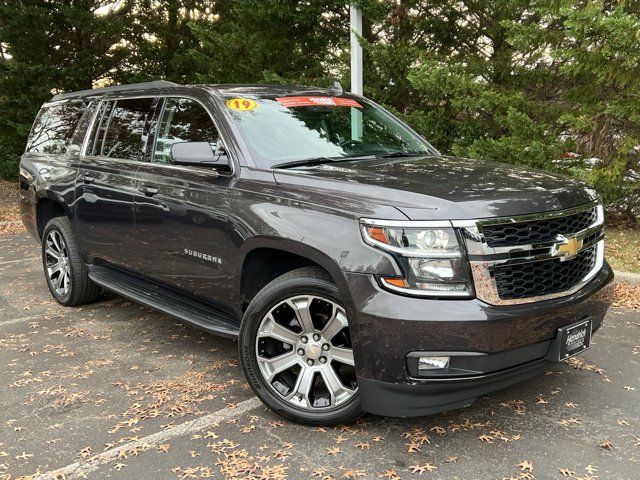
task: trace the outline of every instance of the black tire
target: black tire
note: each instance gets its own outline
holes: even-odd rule
[[[101,289],[89,279],[87,267],[80,253],[68,218],[64,217],[57,217],[50,220],[46,225],[43,232],[41,246],[43,267],[48,287],[56,301],[65,306],[77,306],[94,301],[101,294]],[[68,288],[62,293],[58,287],[56,278],[51,278],[48,272],[49,264],[53,262],[53,257],[46,253],[48,239],[59,234],[64,244],[60,246],[66,254],[66,264],[68,268]]]
[[[274,307],[289,298],[301,295],[319,296],[332,301],[344,308],[339,291],[326,271],[320,268],[306,267],[291,271],[277,278],[264,287],[254,298],[249,305],[244,315],[240,331],[239,352],[243,369],[250,386],[254,392],[267,407],[282,416],[295,422],[310,425],[332,425],[352,422],[362,415],[357,389],[348,402],[326,410],[311,412],[307,409],[299,408],[288,402],[271,387],[260,371],[256,349],[257,337],[261,322]]]

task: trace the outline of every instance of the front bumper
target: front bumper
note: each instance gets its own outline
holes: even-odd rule
[[[478,300],[423,299],[401,296],[382,290],[371,275],[345,273],[353,301],[350,324],[362,410],[384,416],[419,416],[467,406],[480,396],[524,380],[548,369],[554,363],[545,359],[560,327],[575,323],[587,317],[592,318],[594,331],[600,327],[611,301],[613,272],[607,264],[582,290],[568,296],[548,301],[512,306],[492,306]],[[436,375],[426,378],[409,376],[406,357],[410,352],[433,352],[470,352],[484,355],[463,360],[465,369],[471,374],[446,376]]]

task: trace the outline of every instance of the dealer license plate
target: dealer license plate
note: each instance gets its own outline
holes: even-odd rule
[[[590,345],[592,328],[592,319],[587,319],[566,327],[561,328],[558,330],[559,352],[559,360],[562,361],[574,356],[588,349]]]

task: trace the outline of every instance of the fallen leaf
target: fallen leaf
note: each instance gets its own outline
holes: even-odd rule
[[[385,478],[389,480],[401,480],[401,479],[397,474],[395,470],[388,470],[378,475],[379,478]]]
[[[416,473],[421,474],[425,472],[426,471],[431,472],[438,467],[432,465],[428,463],[425,464],[421,465],[417,464],[413,465],[409,467],[412,473]]]
[[[606,440],[600,444],[601,449],[602,448],[610,451],[613,449],[613,445],[610,441]]]
[[[521,463],[517,465],[519,467],[521,471],[530,473],[533,472],[534,466],[533,468],[533,464],[530,461],[526,460]]]
[[[352,479],[354,479],[367,476],[366,475],[366,473],[362,470],[348,470],[343,474],[343,478]]]
[[[559,467],[561,468],[558,468],[559,472],[565,477],[571,477],[575,475],[575,472],[563,467]]]
[[[91,454],[92,450],[90,446],[88,446],[80,450],[80,452],[75,456],[82,458],[86,458],[90,456],[91,456]]]
[[[336,454],[340,453],[340,448],[338,447],[330,447],[326,449],[328,454],[328,455],[333,456],[338,455]]]

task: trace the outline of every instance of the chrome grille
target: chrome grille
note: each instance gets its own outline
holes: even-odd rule
[[[604,218],[602,205],[594,203],[573,209],[509,218],[485,219],[473,221],[453,221],[453,226],[460,228],[465,240],[477,297],[490,304],[497,305],[519,304],[550,299],[572,294],[580,289],[601,269],[604,262]]]
[[[596,245],[580,252],[572,259],[565,261],[558,259],[494,267],[493,272],[499,297],[503,299],[520,299],[554,294],[571,289],[575,284],[592,270],[595,265],[597,256]]]
[[[596,207],[564,216],[513,223],[492,224],[483,226],[481,230],[487,244],[490,247],[523,245],[548,241],[554,241],[558,234],[571,234],[579,232],[587,228],[595,222],[597,218]]]

